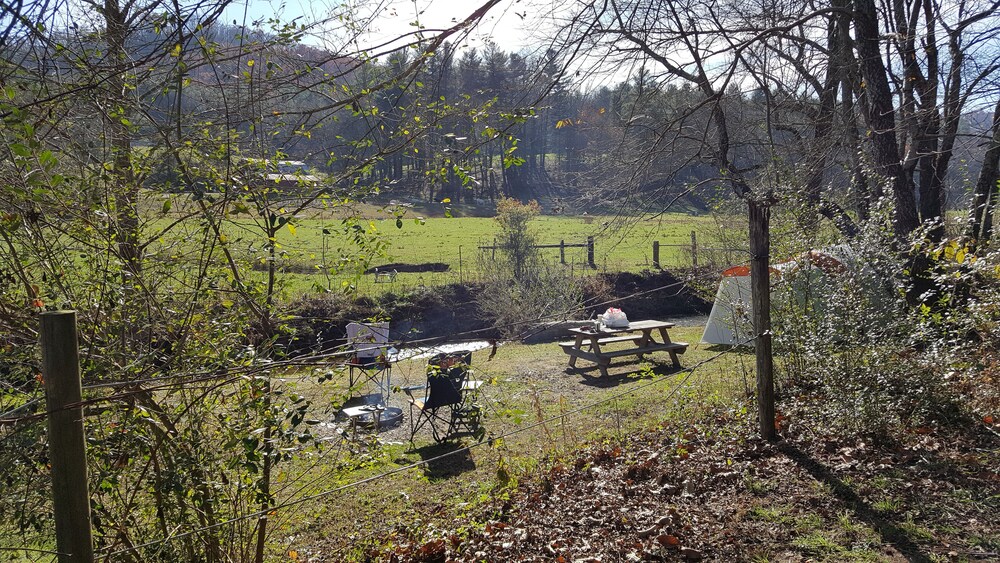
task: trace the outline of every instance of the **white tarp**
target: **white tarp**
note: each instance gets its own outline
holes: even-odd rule
[[[751,312],[751,294],[750,277],[746,268],[732,268],[724,272],[702,338],[702,343],[724,345],[736,345],[748,339],[752,335]]]

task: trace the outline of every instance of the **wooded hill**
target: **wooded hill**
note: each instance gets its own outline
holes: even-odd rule
[[[728,158],[734,170],[756,170],[769,161],[803,182],[849,208],[858,191],[856,141],[864,136],[863,100],[846,88],[861,85],[857,62],[836,60],[847,56],[842,36],[830,35],[830,53],[799,51],[784,74],[758,81],[745,69],[709,91],[683,73],[664,71],[654,56],[631,66],[633,72],[609,72],[599,81],[572,58],[571,43],[539,53],[511,53],[493,41],[477,48],[445,41],[423,56],[411,48],[382,54],[332,52],[306,43],[307,27],[273,21],[253,29],[211,21],[186,21],[188,32],[175,36],[164,31],[176,17],[165,13],[148,15],[123,33],[122,48],[133,62],[126,89],[135,92],[135,111],[124,105],[118,123],[128,131],[131,146],[146,151],[133,156],[137,179],[152,190],[217,191],[234,182],[226,177],[243,158],[303,160],[344,189],[363,184],[401,196],[428,201],[494,199],[502,195],[547,201],[555,211],[606,208],[627,200],[635,209],[660,209],[680,193],[698,209],[731,192],[719,188],[718,162],[714,162],[715,120],[721,111],[728,115]],[[909,151],[907,177],[921,178],[911,138],[928,102],[948,113],[934,118],[953,166],[941,168],[941,203],[948,209],[967,205],[993,121],[983,106],[991,102],[981,86],[993,74],[989,66],[961,82],[970,62],[954,57],[955,70],[933,68],[935,76],[922,79],[926,89],[941,83],[941,107],[925,91],[917,112],[916,92],[899,86],[916,79],[898,77],[895,59],[883,67],[900,97],[900,117],[913,125],[901,129],[897,145]],[[51,85],[40,89],[16,77],[59,78],[60,86],[90,92],[116,70],[106,55],[108,36],[97,29],[87,32],[56,31],[45,36],[47,47],[15,50],[8,87],[21,103],[38,104],[58,96]],[[62,114],[60,151],[86,155],[103,122],[84,103],[56,108]],[[758,56],[793,57],[764,43]],[[803,28],[798,39],[809,45],[817,29]]]

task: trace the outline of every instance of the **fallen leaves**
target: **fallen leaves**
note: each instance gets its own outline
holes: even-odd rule
[[[465,534],[447,533],[450,543],[430,541],[410,549],[397,561],[534,561],[578,563],[642,561],[746,560],[757,555],[774,560],[798,561],[813,558],[812,548],[847,557],[857,545],[861,556],[870,557],[869,545],[882,554],[900,554],[899,546],[879,537],[875,523],[866,520],[865,506],[903,532],[921,530],[905,540],[927,551],[973,553],[968,538],[989,533],[989,503],[961,500],[999,498],[1000,475],[992,469],[1000,465],[1000,440],[975,445],[945,434],[937,426],[917,427],[904,433],[904,441],[880,446],[831,434],[788,441],[780,448],[756,439],[753,421],[729,418],[630,437],[617,444],[594,444],[553,463],[534,480],[524,478],[514,496],[483,507],[484,525],[465,529]]]

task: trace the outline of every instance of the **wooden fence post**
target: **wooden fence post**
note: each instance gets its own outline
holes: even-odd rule
[[[48,412],[48,435],[53,493],[53,505],[58,559],[60,563],[94,562],[82,402],[82,388],[79,364],[76,319],[75,311],[44,312],[40,316],[40,338],[42,357],[42,373],[46,396],[46,408]]]
[[[596,268],[595,258],[594,241],[594,236],[588,236],[587,243],[588,263],[591,268]]]
[[[750,264],[753,329],[755,336],[755,346],[757,377],[757,397],[760,431],[763,438],[770,442],[778,441],[775,425],[775,400],[774,393],[770,306],[769,229],[769,203],[748,199],[751,266]]]
[[[691,233],[691,244],[692,266],[696,269],[698,265],[697,248],[697,244],[696,231],[692,230]]]
[[[561,265],[566,263],[565,258],[565,241],[561,239],[560,244],[560,261]]]
[[[660,250],[660,245],[659,241],[653,241],[652,254],[652,264],[654,268],[659,269],[661,268],[660,263],[660,258],[659,254]]]

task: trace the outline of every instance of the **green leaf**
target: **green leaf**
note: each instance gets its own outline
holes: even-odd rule
[[[296,235],[296,227],[290,222],[286,224],[286,226],[290,233],[294,236]]]
[[[165,214],[169,212],[171,210],[172,204],[172,200],[166,199],[163,203],[161,209],[161,213]]]
[[[395,222],[397,229],[402,229],[403,225],[403,222],[401,218],[397,218]]]
[[[41,153],[38,156],[39,163],[48,170],[50,170],[55,167],[58,163],[58,161],[50,150],[46,150]]]

